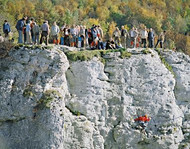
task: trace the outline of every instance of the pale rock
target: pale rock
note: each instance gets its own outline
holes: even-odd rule
[[[105,66],[98,58],[86,61],[69,62],[64,52],[75,51],[79,49],[63,46],[55,46],[50,49],[40,48],[33,49],[24,47],[17,49],[11,51],[8,57],[0,60],[0,143],[0,148],[5,149],[23,149],[27,148],[36,149],[119,149],[176,149],[180,148],[189,149],[190,143],[190,57],[184,54],[170,51],[161,51],[161,55],[173,69],[175,76],[171,73],[161,61],[160,56],[156,51],[149,49],[150,54],[143,54],[141,49],[127,49],[133,55],[129,58],[121,59],[120,52],[112,52],[104,56],[106,60]],[[148,125],[145,133],[135,128],[138,126],[133,119],[146,114],[152,117]]]

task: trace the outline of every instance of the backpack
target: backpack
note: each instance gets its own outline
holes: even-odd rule
[[[21,19],[20,21],[19,19],[16,25],[16,29],[18,30],[22,30],[23,29],[23,25],[22,21],[24,20]]]
[[[8,33],[7,34],[12,30],[10,30],[10,26],[7,22],[7,24],[3,24],[3,29],[4,33]]]
[[[35,35],[39,35],[40,30],[38,25],[34,25],[32,29],[32,30]]]

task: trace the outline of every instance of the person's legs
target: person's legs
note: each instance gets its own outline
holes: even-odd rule
[[[148,39],[148,48],[151,48],[151,39]]]
[[[9,34],[7,30],[5,32],[5,38],[8,38],[9,36]]]
[[[30,33],[26,32],[26,44],[30,43],[29,42],[29,34]]]
[[[24,32],[24,43],[26,43],[26,32]]]
[[[34,36],[33,32],[31,32],[31,42],[34,43],[35,43],[35,34]]]
[[[123,48],[126,48],[126,44],[125,37],[123,36],[121,36],[121,44]]]
[[[148,47],[145,45],[147,45],[147,41],[148,40],[144,39],[144,48]]]
[[[130,41],[132,42],[130,42],[131,48],[134,48],[134,42],[135,38],[133,37],[132,36]]]
[[[117,45],[120,45],[120,39],[121,38],[117,37],[117,43],[116,41]]]
[[[36,36],[35,43],[36,41],[39,46],[39,35],[34,35]]]
[[[85,47],[88,47],[89,45],[88,41],[88,37],[86,37],[85,42]]]
[[[160,41],[160,48],[163,48],[163,43],[164,42]]]
[[[40,40],[40,44],[42,44],[44,42],[44,38],[45,36],[44,32],[42,32]]]
[[[48,39],[49,39],[47,34],[45,37],[45,44],[48,45]]]
[[[155,46],[155,49],[157,47],[160,42],[160,40],[157,40],[157,42]]]
[[[142,39],[142,47],[145,48],[146,48],[146,39]]]
[[[67,45],[68,47],[69,43],[69,37],[68,36],[64,36],[64,45]]]
[[[30,44],[31,42],[30,32],[26,32],[26,40],[27,44]]]
[[[43,41],[43,34],[41,34],[40,43],[41,45]]]
[[[137,38],[134,38],[134,41],[133,48],[136,48],[136,42]]]
[[[81,36],[82,40],[81,43],[81,47],[84,47],[84,36]]]
[[[141,39],[141,47],[143,48],[144,43],[144,39]]]
[[[20,30],[18,30],[19,35],[18,39],[18,43],[23,43],[23,32]]]
[[[151,48],[155,47],[154,46],[154,39],[151,39]]]

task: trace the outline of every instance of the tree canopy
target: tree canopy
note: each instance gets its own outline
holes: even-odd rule
[[[44,20],[48,20],[52,24],[55,20],[59,25],[68,24],[82,24],[88,27],[93,24],[100,24],[105,32],[111,33],[115,26],[119,26],[124,25],[129,28],[133,27],[131,26],[139,27],[143,24],[148,28],[152,27],[158,35],[162,30],[166,30],[171,41],[175,43],[174,47],[181,50],[188,51],[188,47],[179,45],[181,44],[186,45],[190,43],[189,39],[190,27],[190,0],[68,0],[4,0],[0,0],[0,8],[1,14],[5,15],[8,21],[16,23],[17,20],[21,18],[25,15],[35,18],[40,25]],[[179,39],[183,40],[179,44]],[[171,46],[170,44],[167,46]]]

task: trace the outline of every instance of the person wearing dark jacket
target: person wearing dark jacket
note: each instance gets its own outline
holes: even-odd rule
[[[154,46],[154,31],[153,33],[152,29],[151,27],[148,33],[148,36],[149,48],[153,48]]]
[[[121,43],[122,47],[126,49],[127,47],[127,37],[129,37],[129,35],[127,31],[124,27],[123,25],[121,28]]]
[[[5,35],[5,38],[8,37],[11,30],[10,26],[7,20],[5,20],[3,26],[3,31]]]
[[[106,50],[111,49],[116,49],[116,45],[113,39],[112,38],[109,40],[107,40],[106,46]]]
[[[18,20],[17,25],[16,23],[16,28],[19,34],[18,41],[18,43],[23,43],[23,30],[25,23],[25,22],[27,19],[27,17],[23,17],[22,19]]]

